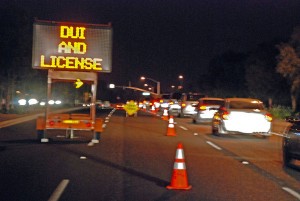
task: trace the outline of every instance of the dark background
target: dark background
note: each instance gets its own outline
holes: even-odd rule
[[[142,87],[142,82],[138,79],[143,75],[160,81],[163,93],[169,91],[171,85],[179,85],[178,74],[184,75],[183,85],[187,91],[203,91],[207,93],[220,87],[229,84],[223,91],[232,90],[226,96],[234,95],[247,96],[252,95],[232,91],[243,91],[247,84],[243,83],[243,87],[239,88],[240,81],[231,82],[230,77],[235,78],[240,76],[245,81],[244,74],[245,68],[244,61],[263,44],[275,49],[275,45],[288,40],[294,28],[300,24],[300,2],[296,0],[184,0],[163,1],[127,0],[42,0],[38,1],[32,0],[1,0],[0,5],[3,12],[15,9],[16,13],[10,12],[3,21],[23,13],[29,26],[28,31],[32,28],[32,23],[35,18],[42,20],[78,22],[100,24],[112,23],[113,31],[113,50],[112,73],[104,73],[99,75],[100,79],[106,83],[114,83],[118,85],[126,85],[130,82],[132,86]],[[224,64],[224,58],[230,64],[220,70],[227,71],[234,74],[224,76],[217,68]],[[243,62],[243,69],[239,72],[229,67]],[[277,52],[274,52],[268,60],[274,60],[271,67],[275,72],[276,64],[275,59]],[[227,76],[228,82],[216,84],[216,79],[222,79]],[[30,62],[23,68],[32,71]],[[30,45],[32,38],[25,38]],[[1,32],[5,31],[2,25]]]

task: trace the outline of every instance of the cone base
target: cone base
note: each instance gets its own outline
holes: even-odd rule
[[[174,133],[167,133],[166,136],[176,136],[176,134]]]
[[[176,133],[174,128],[170,128],[168,127],[166,136],[176,136]]]
[[[180,187],[168,186],[165,188],[172,190],[188,190],[192,188],[192,186],[191,185],[184,187]]]

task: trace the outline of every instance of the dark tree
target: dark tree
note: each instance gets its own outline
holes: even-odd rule
[[[264,43],[258,46],[255,50],[250,53],[246,63],[246,82],[248,87],[249,95],[253,97],[257,97],[265,102],[269,102],[270,107],[272,103],[275,104],[286,105],[289,101],[288,91],[286,90],[288,87],[286,80],[276,71],[276,67],[277,63],[276,56],[280,53],[276,47],[277,41],[268,43]]]
[[[277,70],[282,76],[286,78],[290,85],[290,93],[292,105],[292,108],[294,112],[297,110],[297,100],[299,95],[300,83],[300,31],[300,27],[296,27],[294,30],[288,43],[282,43],[278,45],[279,53],[277,59],[278,59]]]

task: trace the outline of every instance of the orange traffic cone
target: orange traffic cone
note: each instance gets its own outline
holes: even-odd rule
[[[166,109],[164,109],[162,119],[164,120],[168,120],[168,110]]]
[[[174,124],[174,120],[173,116],[170,116],[168,124],[167,132],[167,136],[176,136],[175,128]]]
[[[187,190],[191,189],[192,186],[188,184],[187,174],[186,169],[184,156],[183,145],[180,143],[179,142],[177,149],[176,154],[173,171],[171,182],[171,184],[166,187],[167,189],[186,190]]]
[[[151,111],[155,111],[155,106],[153,104],[151,107]]]

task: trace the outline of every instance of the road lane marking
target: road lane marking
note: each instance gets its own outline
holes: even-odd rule
[[[299,200],[300,200],[300,194],[293,190],[287,187],[282,187],[282,189],[295,197]]]
[[[183,126],[179,126],[180,128],[184,130],[189,130],[187,128]]]
[[[209,141],[207,141],[205,142],[214,148],[218,150],[222,150],[223,149],[213,143]]]
[[[247,161],[242,161],[242,164],[247,165],[250,163]]]
[[[55,190],[51,196],[48,200],[49,201],[58,201],[60,197],[64,191],[67,186],[69,182],[69,180],[67,179],[63,179],[65,180],[62,180]]]

